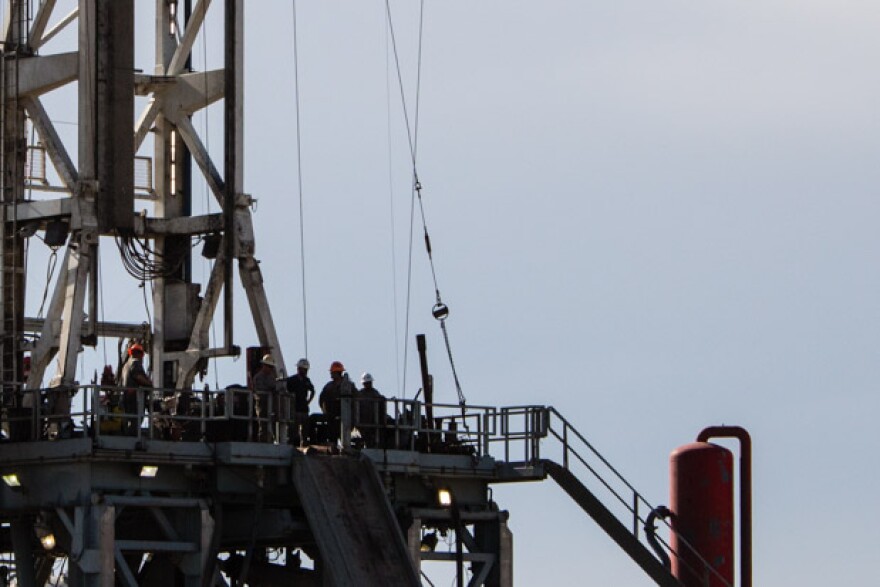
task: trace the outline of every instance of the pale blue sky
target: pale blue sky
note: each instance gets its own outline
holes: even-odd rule
[[[710,424],[742,424],[754,435],[755,585],[876,585],[877,440],[880,271],[876,270],[880,222],[879,4],[867,1],[769,0],[762,2],[425,1],[419,164],[441,291],[452,312],[450,334],[465,394],[473,404],[554,404],[654,503],[668,503],[667,454]],[[398,325],[402,336],[410,184],[397,85],[388,87],[384,3],[299,1],[299,12],[309,349],[318,382],[330,360],[341,359],[355,375],[369,369],[387,395],[398,395],[391,250],[391,200],[395,217]],[[260,200],[255,216],[259,253],[288,364],[303,354],[289,0],[247,4],[246,189]],[[511,511],[517,585],[647,585],[651,582],[558,488],[548,483],[497,488],[499,504]],[[440,399],[455,401],[439,328],[429,315],[434,299],[424,249],[417,237],[414,261],[411,331],[427,333]],[[418,2],[392,2],[410,108],[414,83]],[[211,150],[220,154],[218,111],[212,113]],[[417,389],[417,365],[410,351],[407,392]],[[247,345],[246,306],[240,295],[240,344]],[[220,379],[241,378],[241,362],[223,366]],[[108,319],[120,318],[127,305],[108,302]]]
[[[729,423],[748,427],[755,440],[755,585],[869,585],[875,581],[874,550],[878,542],[875,469],[880,280],[876,271],[880,140],[879,5],[871,2],[630,2],[426,2],[419,164],[442,293],[453,310],[449,326],[465,393],[477,404],[555,404],[655,503],[668,503],[667,454],[709,424]],[[310,349],[317,363],[338,357],[375,374],[386,389],[394,378],[387,171],[384,3],[299,3]],[[560,584],[648,585],[649,581],[559,489],[548,483],[497,490],[516,536],[516,573],[520,585]],[[249,73],[249,188],[263,198],[256,222],[271,243],[261,249],[274,299],[288,299],[298,312],[296,242],[275,249],[292,190],[278,190],[278,172],[293,161],[288,136],[273,129],[293,129],[289,113],[273,123],[265,112],[293,107],[289,93],[259,91],[290,71],[287,59]],[[433,301],[423,250],[417,240],[413,305],[415,330],[428,332],[432,364],[449,402],[454,399],[437,327],[427,313]],[[398,103],[392,86],[395,196],[398,245],[405,237],[408,185]],[[285,49],[274,40],[257,38],[264,13],[283,31],[289,4],[280,1],[251,9],[249,57],[252,63]],[[417,2],[393,4],[408,87],[413,85]],[[289,359],[301,348],[297,319],[283,319]]]

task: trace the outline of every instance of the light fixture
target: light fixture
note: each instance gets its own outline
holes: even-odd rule
[[[7,474],[2,476],[3,481],[10,487],[15,488],[21,487],[21,483],[17,475],[13,473],[14,474]]]
[[[158,473],[159,467],[154,465],[143,465],[140,469],[139,476],[143,478],[152,478],[156,477]]]
[[[50,551],[54,549],[56,545],[54,534],[50,532],[40,537],[40,542],[45,550]]]
[[[56,545],[56,540],[54,535],[51,530],[46,517],[44,514],[40,514],[35,520],[34,525],[34,531],[42,546],[46,551],[50,551],[54,549]]]
[[[438,500],[439,504],[443,507],[450,507],[452,504],[452,492],[448,489],[438,489]]]
[[[420,552],[433,552],[438,544],[438,538],[436,532],[431,532],[425,534],[421,541],[420,546]]]

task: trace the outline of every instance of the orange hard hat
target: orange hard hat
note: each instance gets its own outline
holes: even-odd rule
[[[144,349],[142,345],[135,343],[129,347],[128,353],[129,355],[133,355],[134,353],[138,352],[142,354],[144,353]]]
[[[331,363],[330,370],[331,373],[336,372],[340,372],[340,373],[345,371],[344,365],[339,361],[335,361]]]

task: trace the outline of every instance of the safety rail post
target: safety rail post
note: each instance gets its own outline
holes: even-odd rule
[[[528,464],[537,464],[541,456],[541,449],[540,440],[538,437],[538,432],[541,428],[540,423],[541,412],[532,407],[526,408],[526,412],[529,416],[529,431],[526,440],[529,446],[529,450],[531,457]]]
[[[509,433],[510,429],[510,412],[507,408],[504,411],[504,417],[502,421],[502,435],[504,439],[504,448],[505,462],[510,462],[510,437]]]
[[[481,441],[481,451],[483,456],[488,455],[490,450],[490,446],[489,419],[489,412],[484,412],[480,418],[483,422],[483,428],[485,433]]]
[[[563,445],[563,466],[565,469],[569,469],[569,454],[568,431],[568,424],[566,421],[563,425],[563,437],[562,441]]]
[[[633,490],[633,502],[632,506],[633,518],[633,532],[634,536],[638,539],[639,535],[639,524],[640,520],[639,513],[639,494]]]
[[[210,400],[210,395],[207,390],[203,390],[200,405],[200,438],[202,439],[206,438],[207,434],[207,416],[206,409],[209,404]]]
[[[99,396],[101,389],[100,387],[94,387],[91,389],[92,403],[93,409],[90,415],[86,409],[86,415],[89,415],[89,420],[91,424],[92,433],[94,438],[99,439],[100,435],[101,422],[104,415],[100,413],[97,407],[101,401]]]

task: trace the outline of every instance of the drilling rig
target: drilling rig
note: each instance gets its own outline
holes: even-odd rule
[[[423,342],[420,346],[424,398],[371,403],[342,395],[340,416],[304,443],[303,422],[293,418],[283,382],[287,374],[257,258],[250,195],[244,190],[244,0],[155,0],[155,70],[146,73],[135,67],[135,29],[141,30],[133,0],[79,0],[71,12],[60,15],[56,1],[7,0],[2,59],[0,190],[2,194],[0,363],[2,394],[0,457],[0,578],[24,587],[43,585],[62,571],[69,586],[152,585],[421,585],[425,560],[453,564],[458,585],[507,587],[513,584],[513,538],[507,523],[509,516],[492,498],[491,485],[553,478],[658,585],[731,585],[732,552],[723,569],[706,556],[693,558],[674,575],[652,523],[662,516],[554,409],[543,405],[502,408],[434,403]],[[240,355],[232,327],[236,268],[258,336],[256,355],[272,354],[279,386],[262,397],[245,387],[195,390],[194,381],[212,360]],[[111,381],[77,382],[77,362],[82,350],[108,338],[135,341],[149,349],[152,389],[136,393],[136,411],[114,411],[114,398],[129,391]],[[102,321],[100,254],[109,247],[134,281],[149,285],[152,322]],[[45,313],[27,316],[28,249],[45,246],[61,253],[55,281],[46,284]],[[223,11],[222,69],[194,72],[191,53],[209,10]],[[223,103],[223,161],[216,163],[192,119],[197,113]],[[65,143],[45,102],[62,87],[76,96],[76,141]],[[220,212],[193,215],[193,176],[200,173]],[[192,269],[194,242],[213,264],[207,283],[195,282]],[[212,346],[210,328],[222,315],[222,340]],[[48,52],[54,38],[71,40],[68,52]],[[590,484],[612,496],[608,506]],[[451,545],[445,553],[436,548],[441,537]],[[593,481],[582,481],[575,473],[579,466]],[[135,211],[145,201],[153,213]],[[689,571],[704,582],[687,581]]]

